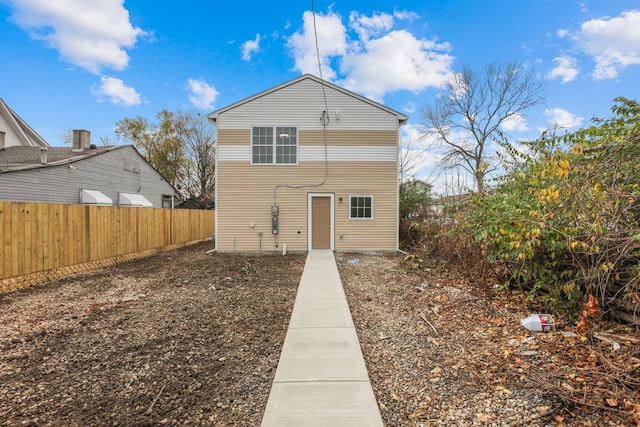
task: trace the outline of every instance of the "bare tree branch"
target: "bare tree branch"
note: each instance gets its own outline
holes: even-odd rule
[[[543,101],[543,92],[546,87],[544,83],[536,79],[533,70],[523,68],[514,63],[490,64],[481,72],[475,71],[466,66],[447,83],[443,92],[433,103],[422,110],[425,136],[434,141],[433,145],[443,149],[442,155],[443,163],[449,167],[461,167],[474,178],[478,193],[484,194],[486,177],[497,169],[497,158],[493,154],[494,148],[492,143],[499,141],[503,144],[507,143],[500,129],[505,121],[517,115],[524,116],[523,112]]]
[[[148,162],[166,178],[180,193],[183,199],[194,199],[201,208],[206,208],[207,202],[213,199],[215,188],[215,132],[213,127],[204,116],[192,113],[162,111],[155,116],[159,120],[152,124],[144,117],[126,118],[116,123],[116,136],[133,142]]]

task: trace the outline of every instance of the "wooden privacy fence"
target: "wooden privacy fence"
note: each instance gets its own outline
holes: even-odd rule
[[[211,237],[215,232],[214,211],[76,205],[12,202],[0,202],[0,291],[28,286],[80,271],[86,271],[150,255],[164,249],[170,249]]]

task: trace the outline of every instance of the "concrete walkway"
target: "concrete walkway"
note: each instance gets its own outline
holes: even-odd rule
[[[263,427],[280,426],[384,426],[370,382],[351,315],[341,282],[333,253],[329,250],[312,250],[308,255],[300,283],[292,315],[262,423]]]

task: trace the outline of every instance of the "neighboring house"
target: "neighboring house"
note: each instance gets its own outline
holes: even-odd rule
[[[286,244],[286,250],[301,251],[324,248],[339,251],[396,251],[398,247],[398,179],[399,129],[409,117],[387,107],[311,75],[305,75],[213,112],[208,116],[217,126],[216,189],[216,248],[220,251],[281,251]]]
[[[472,198],[471,194],[463,194],[446,196],[442,196],[438,198],[434,198],[431,207],[432,212],[437,216],[441,217],[445,216],[449,216],[457,212]]]
[[[89,131],[74,131],[73,147],[25,146],[10,146],[0,149],[0,200],[73,204],[85,204],[156,207],[173,207],[173,199],[176,193],[174,189],[140,154],[135,147],[128,145],[121,146],[97,147],[89,143]]]
[[[7,147],[23,146],[28,147],[47,147],[50,145],[41,137],[23,120],[0,98],[0,149]]]
[[[215,200],[207,200],[203,203],[192,196],[182,201],[175,204],[175,208],[180,209],[188,209],[203,210],[201,209],[211,210],[215,209]]]

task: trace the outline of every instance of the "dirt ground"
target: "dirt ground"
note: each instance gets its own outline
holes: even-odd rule
[[[206,255],[210,242],[87,274],[83,274],[0,296],[0,425],[64,426],[137,425],[258,425],[263,413],[286,331],[305,258],[301,255],[261,256]]]
[[[604,322],[594,323],[589,331],[579,332],[566,320],[557,317],[555,333],[535,333],[523,328],[519,320],[530,316],[532,307],[525,303],[525,296],[515,292],[499,291],[494,287],[471,282],[453,267],[434,259],[418,271],[400,257],[344,255],[338,254],[336,258],[377,400],[386,426],[640,426],[640,335],[631,328]]]
[[[149,425],[259,426],[267,400],[306,256],[205,254],[212,244],[205,243],[114,267],[0,295],[0,426],[142,426]],[[477,425],[486,426],[635,425],[640,413],[639,393],[640,341],[634,331],[619,327],[606,331],[619,346],[614,351],[610,342],[579,336],[530,333],[520,326],[519,319],[530,314],[519,295],[482,292],[443,267],[414,272],[406,269],[402,257],[338,254],[336,257],[383,419],[388,426]],[[558,324],[558,329],[570,329],[569,325]]]

